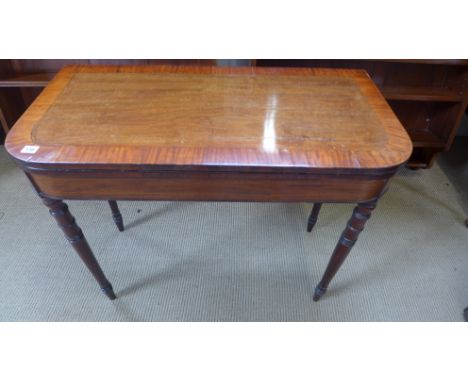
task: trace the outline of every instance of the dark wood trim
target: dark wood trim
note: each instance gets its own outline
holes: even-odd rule
[[[25,172],[51,175],[64,173],[71,174],[83,174],[92,173],[102,175],[107,175],[118,174],[118,175],[135,173],[142,174],[157,174],[164,173],[169,174],[173,172],[182,173],[202,172],[205,173],[227,174],[236,173],[240,174],[244,173],[271,174],[283,174],[308,175],[355,176],[359,178],[385,179],[394,175],[401,166],[396,166],[383,168],[369,169],[337,168],[330,169],[322,168],[315,169],[296,167],[281,167],[277,168],[257,166],[244,166],[240,167],[220,166],[212,165],[214,166],[181,165],[161,165],[147,166],[131,165],[107,166],[103,164],[93,164],[91,169],[89,165],[67,164],[66,168],[59,165],[48,165],[40,163],[28,162],[11,157]]]

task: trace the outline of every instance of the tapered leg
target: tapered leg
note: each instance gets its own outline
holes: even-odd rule
[[[43,202],[49,209],[50,213],[55,219],[67,238],[87,267],[93,275],[99,284],[103,292],[112,300],[116,298],[112,286],[105,276],[82,232],[78,225],[76,224],[75,219],[70,213],[67,205],[61,200],[56,200],[42,197]]]
[[[7,123],[6,119],[1,108],[0,109],[0,124],[4,130],[5,136],[7,135],[9,131],[9,127]]]
[[[322,203],[314,203],[313,208],[309,217],[307,227],[307,232],[311,232],[316,223],[317,222],[319,213],[322,206]]]
[[[318,301],[325,293],[330,282],[339,269],[349,253],[352,247],[355,243],[366,222],[369,218],[376,205],[378,199],[377,198],[371,201],[363,203],[359,203],[354,209],[353,213],[335,248],[325,272],[321,280],[315,290],[313,300]]]
[[[118,228],[118,230],[122,232],[124,230],[123,219],[117,204],[117,202],[113,200],[109,200],[108,202],[112,211],[112,213],[113,219]]]

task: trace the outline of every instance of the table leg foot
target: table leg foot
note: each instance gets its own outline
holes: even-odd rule
[[[75,219],[70,212],[67,205],[61,200],[51,199],[44,197],[42,197],[43,202],[49,209],[50,214],[54,217],[60,227],[68,240],[94,277],[106,295],[111,299],[116,299],[111,285],[104,274],[91,249],[81,229],[76,223]]]
[[[108,202],[110,206],[112,213],[113,219],[117,227],[120,232],[124,231],[123,219],[119,209],[116,201],[112,200],[109,200]]]
[[[376,206],[378,198],[376,198],[368,202],[360,203],[355,207],[352,215],[335,248],[324,274],[315,291],[314,297],[314,301],[318,301],[322,297],[331,281],[341,266],[357,240],[360,233],[364,228],[366,222],[370,217],[372,212]]]
[[[315,289],[313,299],[315,302],[319,301],[321,297],[325,294],[327,289],[320,286],[320,283]]]
[[[313,208],[309,217],[307,227],[307,232],[311,232],[313,228],[317,222],[319,213],[322,206],[322,203],[314,203]]]
[[[117,299],[116,298],[116,296],[113,290],[113,288],[111,284],[110,284],[106,287],[101,288],[101,289],[107,297],[111,300]]]

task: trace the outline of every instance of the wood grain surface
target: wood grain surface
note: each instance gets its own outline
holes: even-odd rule
[[[377,177],[360,177],[356,175],[344,175],[336,176],[305,174],[270,174],[254,172],[223,172],[167,171],[143,173],[137,171],[108,173],[102,172],[33,172],[30,177],[40,193],[52,198],[104,200],[114,199],[119,200],[228,201],[273,202],[314,202],[318,201],[337,202],[350,202],[371,200],[385,188],[389,175]]]
[[[154,170],[174,166],[187,169],[219,167],[236,171],[262,169],[276,170],[299,169],[305,172],[327,169],[350,169],[367,170],[397,167],[408,159],[412,148],[409,137],[383,97],[364,71],[356,70],[267,68],[175,67],[169,66],[71,66],[62,69],[11,130],[6,141],[7,151],[26,168],[97,168],[116,169],[125,166],[145,166]],[[21,153],[25,146],[37,146],[36,153]]]

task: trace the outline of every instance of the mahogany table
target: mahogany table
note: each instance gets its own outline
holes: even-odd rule
[[[353,246],[389,180],[411,154],[412,146],[409,137],[377,88],[364,71],[356,70],[263,68],[70,66],[62,69],[14,126],[6,138],[6,149],[23,170],[74,248],[92,273],[107,296],[114,300],[115,294],[63,199],[108,200],[117,226],[123,231],[123,222],[115,200],[295,202],[315,202],[307,227],[311,231],[323,202],[348,202],[357,204],[338,242],[323,276],[316,288],[313,299],[317,301],[321,297]]]

